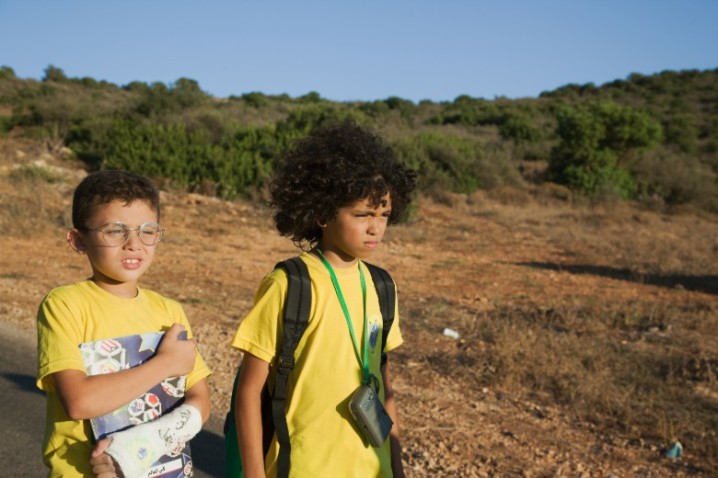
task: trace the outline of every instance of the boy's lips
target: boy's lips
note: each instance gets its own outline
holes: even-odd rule
[[[122,264],[127,268],[132,269],[138,268],[141,264],[142,260],[138,258],[128,258],[122,260]]]

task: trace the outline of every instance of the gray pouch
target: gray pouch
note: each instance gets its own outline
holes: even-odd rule
[[[363,435],[369,444],[375,447],[381,447],[386,440],[394,423],[387,413],[378,396],[374,389],[368,385],[361,385],[353,394],[350,401],[349,406],[350,411]]]

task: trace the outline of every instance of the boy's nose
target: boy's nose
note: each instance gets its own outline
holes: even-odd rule
[[[381,218],[374,217],[370,217],[367,229],[368,233],[372,234],[376,234],[380,232],[382,227],[382,225]]]
[[[140,239],[139,241],[139,236],[136,232],[138,231],[130,231],[128,239],[125,242],[123,246],[124,248],[133,250],[140,249],[142,246]]]

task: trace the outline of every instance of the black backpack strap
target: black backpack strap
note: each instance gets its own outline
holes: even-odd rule
[[[388,272],[382,268],[366,262],[363,262],[369,270],[377,292],[383,321],[381,349],[382,350],[381,361],[382,366],[387,362],[387,356],[384,350],[388,335],[394,320],[396,297],[395,285]]]
[[[272,414],[279,446],[279,453],[277,469],[277,478],[285,478],[289,476],[291,447],[285,412],[286,391],[288,378],[294,367],[294,352],[306,328],[308,322],[311,302],[311,285],[308,271],[305,263],[298,256],[276,264],[275,268],[280,267],[286,271],[288,279],[288,285],[287,296],[284,304],[283,325],[283,333],[276,361],[276,378],[274,390],[272,394]]]

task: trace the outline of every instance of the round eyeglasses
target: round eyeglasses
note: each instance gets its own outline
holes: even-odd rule
[[[100,232],[106,244],[110,246],[120,246],[126,243],[129,239],[131,232],[135,231],[141,243],[147,246],[152,246],[157,244],[161,240],[164,231],[158,223],[154,222],[147,222],[136,228],[131,228],[127,225],[123,223],[112,223],[101,226],[97,228],[79,228],[86,231]]]

